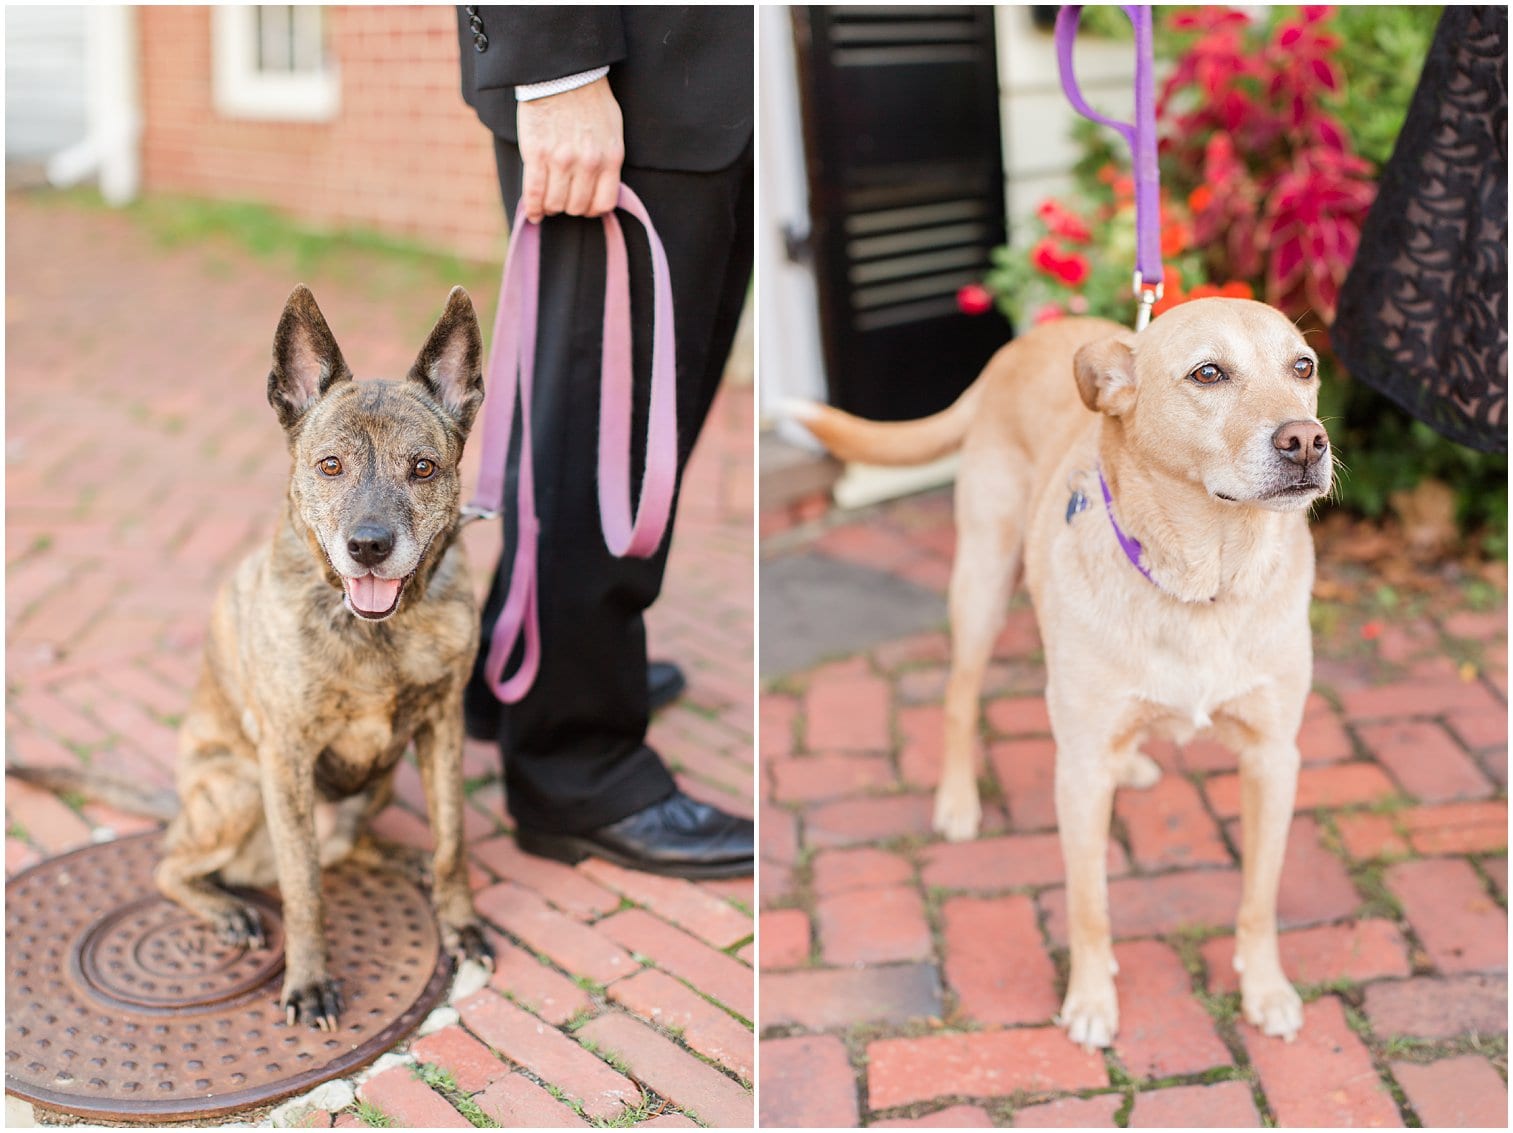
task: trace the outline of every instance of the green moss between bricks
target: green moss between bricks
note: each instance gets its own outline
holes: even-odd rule
[[[360,1121],[367,1126],[384,1128],[391,1127],[395,1124],[394,1119],[377,1107],[364,1100],[357,1100],[352,1110]]]

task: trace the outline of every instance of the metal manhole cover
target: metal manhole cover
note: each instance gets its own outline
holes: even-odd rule
[[[283,971],[283,934],[278,901],[258,892],[245,894],[262,909],[270,947],[255,951],[224,945],[208,927],[159,895],[151,882],[161,835],[152,833],[85,848],[47,861],[13,878],[6,886],[6,1090],[22,1098],[84,1116],[118,1118],[216,1116],[297,1093],[372,1061],[410,1032],[440,1000],[451,974],[427,897],[406,878],[339,865],[325,872],[323,885],[331,972],[340,980],[346,1007],[335,1033],[287,1022],[278,1001]]]

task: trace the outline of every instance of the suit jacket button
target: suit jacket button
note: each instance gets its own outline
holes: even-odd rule
[[[485,51],[488,45],[488,39],[486,35],[482,33],[477,33],[474,38],[475,50],[481,53]]]
[[[469,21],[470,27],[475,33],[482,33],[484,26],[481,17],[473,15]]]

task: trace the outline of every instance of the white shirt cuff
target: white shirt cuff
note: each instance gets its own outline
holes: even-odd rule
[[[606,76],[610,67],[606,65],[586,71],[539,83],[522,84],[515,87],[515,96],[518,101],[525,102],[566,92],[586,85]]]

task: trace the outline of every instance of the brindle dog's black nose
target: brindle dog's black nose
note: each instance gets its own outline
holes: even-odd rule
[[[374,524],[362,524],[354,530],[347,544],[349,553],[354,560],[365,566],[372,567],[384,561],[392,551],[394,542],[393,532],[388,529]]]
[[[1313,421],[1297,420],[1285,423],[1277,429],[1273,435],[1274,446],[1284,458],[1305,468],[1317,463],[1328,449],[1327,434],[1321,425]]]

